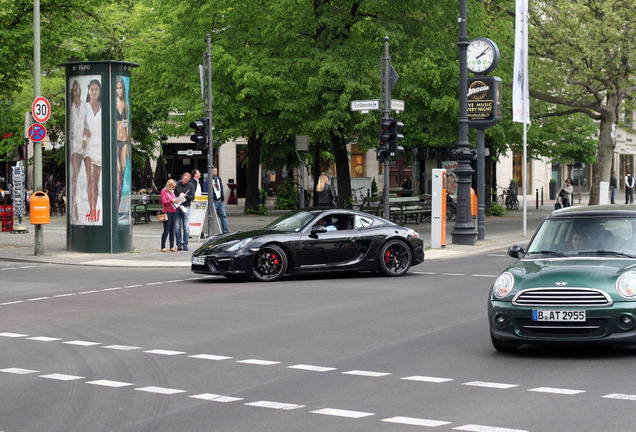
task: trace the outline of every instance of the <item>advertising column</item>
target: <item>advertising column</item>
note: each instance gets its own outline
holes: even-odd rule
[[[131,167],[130,78],[132,68],[139,66],[133,63],[109,61],[66,63],[66,119],[67,141],[66,151],[67,169],[67,250],[94,253],[115,253],[126,252],[132,250],[131,185]]]

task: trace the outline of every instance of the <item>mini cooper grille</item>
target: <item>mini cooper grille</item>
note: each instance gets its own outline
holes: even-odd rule
[[[599,319],[589,319],[585,322],[538,322],[530,320],[519,320],[520,334],[527,337],[538,336],[571,338],[582,337],[599,337],[604,335],[606,331],[606,324],[605,320]]]
[[[533,306],[582,307],[593,307],[608,306],[613,303],[611,298],[605,293],[599,290],[580,288],[539,288],[521,291],[513,300],[513,304],[521,306]]]

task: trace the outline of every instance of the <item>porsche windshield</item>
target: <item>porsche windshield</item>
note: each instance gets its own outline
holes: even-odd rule
[[[301,211],[297,212],[293,212],[278,219],[263,228],[266,230],[270,230],[284,232],[298,232],[312,220],[320,211],[313,212],[307,211]]]

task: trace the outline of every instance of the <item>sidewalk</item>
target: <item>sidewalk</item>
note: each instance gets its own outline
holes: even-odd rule
[[[118,267],[162,267],[189,268],[191,252],[204,241],[190,238],[190,252],[161,253],[160,248],[160,240],[163,227],[155,218],[150,224],[141,223],[133,226],[133,251],[119,254],[101,253],[68,252],[66,242],[66,216],[52,216],[50,225],[43,225],[43,254],[35,255],[35,228],[29,222],[28,217],[23,221],[29,233],[15,234],[0,231],[0,259],[4,261],[19,261],[76,265],[88,265]],[[544,205],[537,208],[535,200],[528,200],[526,214],[526,236],[523,235],[523,210],[509,212],[507,216],[498,217],[488,216],[485,222],[485,240],[477,240],[475,245],[456,245],[452,243],[452,233],[455,222],[447,222],[446,247],[439,249],[430,249],[431,229],[430,222],[406,225],[419,233],[425,244],[425,261],[455,257],[497,250],[505,251],[512,244],[526,244],[542,221],[554,208],[554,201],[544,201]],[[273,203],[268,203],[268,208],[272,211],[267,215],[242,215],[244,199],[239,199],[238,205],[226,205],[229,231],[244,231],[259,228],[285,214],[288,210],[273,210]],[[583,196],[582,203],[587,203],[587,196]],[[477,222],[472,218],[476,229]]]

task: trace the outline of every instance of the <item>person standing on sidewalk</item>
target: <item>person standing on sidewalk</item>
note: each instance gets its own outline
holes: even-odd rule
[[[573,182],[572,178],[568,177],[565,182],[561,189],[563,193],[559,195],[561,198],[563,208],[570,207],[570,199],[572,195],[573,191]]]
[[[227,217],[225,212],[224,201],[224,191],[223,184],[221,179],[218,175],[218,169],[214,166],[213,171],[212,187],[211,189],[213,193],[213,200],[215,208],[217,215],[221,222],[222,233],[226,233],[229,232],[227,225]]]
[[[193,184],[195,188],[195,196],[201,195],[202,193],[201,182],[200,184],[201,172],[196,169],[192,171],[192,177],[190,181]]]
[[[610,200],[611,204],[615,204],[615,198],[617,187],[617,176],[616,171],[613,171],[610,180],[610,185],[611,193]]]
[[[168,252],[170,251],[175,252],[178,250],[174,246],[175,222],[176,204],[178,201],[174,194],[174,190],[176,185],[176,181],[170,178],[161,192],[162,211],[167,215],[167,219],[163,223],[163,231],[161,239],[161,252]],[[169,237],[170,243],[170,249],[166,248],[166,239]]]
[[[634,181],[634,177],[629,173],[631,172],[627,171],[627,175],[625,177],[625,194],[626,200],[625,204],[632,203],[633,203],[633,195]]]
[[[179,181],[175,188],[175,195],[178,197],[182,195],[185,199],[177,209],[175,216],[177,250],[179,251],[183,250],[188,251],[190,215],[190,208],[192,200],[195,198],[195,187],[190,181],[191,175],[187,172],[182,175],[180,183]],[[183,237],[182,234],[182,224],[183,226]]]

